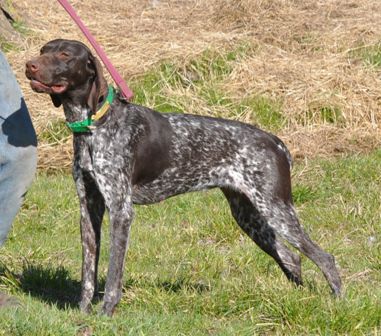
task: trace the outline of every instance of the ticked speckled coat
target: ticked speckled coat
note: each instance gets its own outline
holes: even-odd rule
[[[105,209],[109,211],[111,236],[110,257],[102,312],[110,316],[121,298],[122,278],[130,228],[133,217],[133,204],[151,204],[181,193],[219,187],[227,198],[234,218],[245,233],[277,262],[287,277],[297,284],[302,284],[300,257],[283,243],[283,239],[310,258],[323,272],[334,294],[340,294],[341,282],[333,257],[312,242],[299,223],[292,203],[290,174],[291,158],[286,146],[275,136],[250,125],[228,120],[184,114],[162,114],[145,107],[127,102],[117,94],[107,113],[90,127],[88,131],[74,134],[74,159],[73,172],[81,207],[81,231],[83,248],[82,291],[80,306],[83,311],[89,311],[96,288],[101,224]],[[41,50],[41,55],[27,63],[26,74],[34,91],[49,93],[56,107],[63,105],[66,120],[71,123],[91,117],[104,102],[107,92],[107,86],[99,63],[86,46],[79,42],[59,39],[47,43]]]

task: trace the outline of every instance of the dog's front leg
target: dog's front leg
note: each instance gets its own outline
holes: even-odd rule
[[[91,304],[94,294],[97,290],[97,275],[100,247],[101,225],[105,210],[105,206],[103,198],[91,176],[87,173],[78,169],[74,174],[78,194],[80,202],[80,207],[81,219],[80,223],[81,227],[82,255],[82,285],[80,307],[82,312],[89,313],[91,309]]]
[[[124,267],[125,255],[127,250],[131,223],[133,218],[133,213],[131,193],[131,188],[125,185],[121,188],[119,184],[116,192],[113,193],[110,203],[106,201],[111,206],[108,206],[110,218],[110,256],[105,291],[101,313],[110,316],[112,315],[121,298],[122,290],[122,282]]]

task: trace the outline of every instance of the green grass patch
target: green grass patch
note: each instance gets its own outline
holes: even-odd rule
[[[12,26],[14,29],[22,35],[28,35],[30,32],[25,23],[21,21],[15,20],[14,22],[13,20]]]
[[[381,42],[378,43],[372,46],[368,46],[360,48],[353,52],[352,53],[353,57],[359,57],[368,65],[376,67],[380,67],[381,65]]]
[[[330,296],[328,287],[320,271],[307,259],[303,257],[303,271],[305,287],[297,289],[290,285],[274,261],[243,234],[232,218],[226,201],[219,190],[182,195],[152,206],[136,206],[136,213],[126,265],[122,300],[113,318],[98,317],[95,312],[101,304],[96,300],[93,314],[83,315],[77,309],[80,287],[81,246],[80,242],[78,201],[71,176],[64,174],[50,175],[38,174],[0,256],[0,290],[8,292],[18,299],[21,304],[18,308],[3,309],[0,318],[0,335],[263,335],[353,335],[376,334],[381,332],[381,289],[380,190],[381,150],[371,154],[326,160],[315,160],[295,163],[293,197],[303,225],[312,238],[326,250],[335,255],[343,280],[345,295],[343,299],[335,299]],[[108,262],[109,224],[107,219],[103,226],[100,262],[100,289],[104,286]]]
[[[297,184],[296,184],[293,189],[292,193],[293,197],[293,200],[296,205],[300,205],[304,203],[313,201],[314,200],[318,197],[317,192],[311,187],[307,185]]]
[[[274,131],[278,131],[283,127],[285,123],[285,119],[281,112],[281,105],[280,103],[263,96],[253,96],[255,97],[248,98],[244,100],[237,106],[237,110],[243,113],[246,111],[250,111],[250,120],[255,123],[269,130]]]
[[[232,69],[231,62],[237,58],[241,48],[236,51],[231,51],[223,55],[215,51],[207,50],[197,58],[188,62],[187,64],[181,66],[171,62],[163,63],[141,77],[135,79],[131,85],[135,93],[135,101],[139,104],[146,105],[148,104],[163,112],[173,111],[178,112],[177,105],[171,105],[165,102],[166,97],[164,95],[165,88],[170,87],[174,88],[181,87],[191,87],[198,91],[202,90],[206,87],[210,87],[211,81],[218,82],[222,80],[225,76],[229,75]],[[211,105],[216,100],[211,93]],[[212,85],[212,90],[215,88]],[[167,100],[171,99],[168,96]]]
[[[177,104],[171,104],[171,99],[165,95],[165,87],[170,83],[174,81],[173,77],[177,77],[173,64],[168,63],[164,63],[156,69],[152,70],[141,77],[135,79],[131,84],[132,91],[134,92],[134,102],[141,105],[149,106],[161,112],[182,112]]]
[[[337,107],[325,106],[320,108],[320,115],[323,122],[326,123],[336,124],[340,122],[341,118],[341,110]]]
[[[255,48],[247,44],[241,44],[232,50],[221,53],[215,50],[208,50],[186,64],[181,65],[170,62],[163,63],[141,77],[137,78],[130,84],[135,94],[135,102],[139,104],[149,106],[162,112],[189,112],[189,104],[207,106],[212,116],[234,119],[241,119],[255,123],[267,129],[275,131],[283,127],[285,118],[282,116],[280,103],[265,97],[257,95],[240,100],[232,99],[221,87],[221,83],[232,73],[234,62],[255,52]],[[191,98],[186,95],[182,96],[175,93],[185,91],[191,91]]]
[[[13,50],[17,50],[18,47],[14,44],[8,41],[1,36],[0,37],[0,50],[6,53]]]
[[[70,136],[71,136],[71,132],[69,128],[67,126],[65,120],[58,120],[48,121],[44,127],[44,129],[39,132],[38,136],[38,140],[45,143],[52,144],[61,142]]]
[[[318,123],[321,124],[330,124],[338,126],[344,125],[344,120],[341,109],[337,106],[325,105],[321,105],[318,103],[313,103],[306,111],[297,118],[298,122],[303,125],[314,124]]]
[[[370,64],[370,65],[378,67],[381,66],[381,43],[379,43],[372,47],[364,49],[363,57],[366,63]]]

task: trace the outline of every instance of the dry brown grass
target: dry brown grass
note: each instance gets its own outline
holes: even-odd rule
[[[126,79],[142,74],[156,64],[166,60],[175,60],[180,64],[196,56],[206,49],[229,48],[244,41],[256,47],[257,52],[235,62],[233,71],[222,85],[228,95],[238,100],[254,94],[265,95],[280,102],[288,123],[280,134],[297,157],[372,150],[380,144],[381,71],[366,65],[354,56],[354,51],[361,47],[378,43],[381,38],[381,2],[377,0],[336,1],[332,0],[313,1],[309,0],[172,0],[110,1],[107,6],[100,0],[70,2],[104,48],[116,67]],[[24,91],[37,131],[42,132],[48,119],[63,118],[62,111],[53,108],[48,98],[32,93],[23,75],[24,61],[37,53],[42,44],[56,37],[84,40],[82,35],[68,16],[56,1],[41,0],[37,1],[14,1],[15,10],[26,22],[32,33],[25,40],[20,51],[10,52],[9,57]],[[70,167],[70,138],[56,145],[40,144],[40,167]],[[340,122],[328,125],[321,117],[320,108],[334,108],[340,110]],[[197,100],[189,97],[193,112],[197,110]],[[184,94],[180,89],[174,95]]]

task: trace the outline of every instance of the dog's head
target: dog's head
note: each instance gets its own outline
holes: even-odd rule
[[[81,42],[73,40],[57,39],[47,43],[41,48],[39,56],[27,61],[25,74],[30,81],[30,85],[35,92],[49,93],[54,104],[58,108],[62,103],[62,99],[69,97],[83,104],[83,99],[94,112],[101,96],[104,96],[107,92],[107,84],[102,73],[102,67],[100,63],[92,54],[89,48]]]

